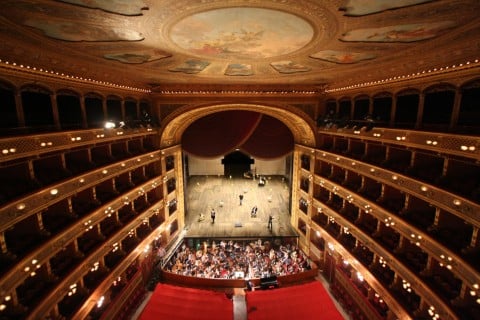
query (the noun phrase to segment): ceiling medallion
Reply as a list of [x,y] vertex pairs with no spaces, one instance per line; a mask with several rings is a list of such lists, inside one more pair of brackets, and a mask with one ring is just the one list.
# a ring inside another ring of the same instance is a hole
[[278,10],[252,7],[233,7],[216,9],[193,14],[177,22],[170,30],[169,36],[174,43],[192,55],[201,56],[218,59],[235,59],[248,60],[269,58],[289,54],[306,46],[314,38],[314,31],[311,25],[305,20],[295,15]]

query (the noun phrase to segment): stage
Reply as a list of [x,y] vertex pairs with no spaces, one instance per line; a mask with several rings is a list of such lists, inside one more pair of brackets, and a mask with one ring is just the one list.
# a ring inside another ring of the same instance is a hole
[[[264,186],[259,186],[259,179],[231,178],[223,176],[192,176],[187,180],[185,199],[186,214],[185,218],[186,230],[185,238],[256,238],[287,237],[298,236],[290,224],[290,191],[288,183],[283,177],[275,176],[266,176],[266,182]],[[271,231],[268,227],[268,220],[270,213],[274,217]],[[256,216],[252,217],[251,212],[254,205],[258,208]],[[212,224],[211,209],[215,210],[215,222]],[[240,194],[243,194],[242,206],[240,204]]]

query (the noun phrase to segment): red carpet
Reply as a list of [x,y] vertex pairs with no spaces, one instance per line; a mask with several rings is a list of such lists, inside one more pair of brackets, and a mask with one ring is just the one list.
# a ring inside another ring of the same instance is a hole
[[248,320],[294,320],[298,319],[307,320],[343,320],[344,318],[336,308],[328,293],[320,282],[315,281],[310,283],[288,287],[269,290],[257,290],[252,292],[248,292],[246,297],[247,301]]
[[231,300],[229,300],[223,292],[219,292],[189,288],[175,286],[159,283],[156,287],[149,301],[138,320],[160,320],[164,319],[173,320],[224,320],[233,318],[233,305]]

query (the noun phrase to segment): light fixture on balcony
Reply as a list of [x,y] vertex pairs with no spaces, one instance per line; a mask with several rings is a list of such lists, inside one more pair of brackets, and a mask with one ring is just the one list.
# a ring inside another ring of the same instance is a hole
[[116,127],[116,125],[114,121],[106,121],[104,125],[104,128],[108,129],[112,129]]
[[451,271],[452,267],[453,258],[449,256],[446,256],[442,254],[441,253],[440,258],[443,260],[439,262],[439,264],[442,268],[444,266]]
[[19,203],[18,205],[17,203],[16,209],[20,211],[24,209],[25,209],[26,206],[25,203]]
[[358,274],[356,274],[359,281],[362,282],[364,281],[364,279],[363,275],[359,272],[356,273]]
[[420,235],[415,235],[413,232],[411,235],[412,240],[413,238],[412,242],[414,242],[416,246],[420,246],[420,240],[422,240],[422,236]]
[[389,217],[384,219],[385,224],[387,227],[394,226],[395,224],[395,223],[392,218],[393,217]]
[[67,295],[70,296],[71,296],[76,293],[77,289],[77,284],[73,284],[69,286],[69,290]]
[[97,303],[97,308],[100,308],[103,304],[105,297],[103,296],[102,295]]

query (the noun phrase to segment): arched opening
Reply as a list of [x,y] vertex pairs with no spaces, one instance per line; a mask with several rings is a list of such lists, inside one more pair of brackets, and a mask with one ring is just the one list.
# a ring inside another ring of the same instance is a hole
[[243,177],[245,173],[250,172],[251,170],[251,165],[254,164],[254,160],[246,154],[242,152],[237,150],[228,154],[222,159],[222,163],[224,167],[224,175],[227,177],[232,177],[236,178]]

